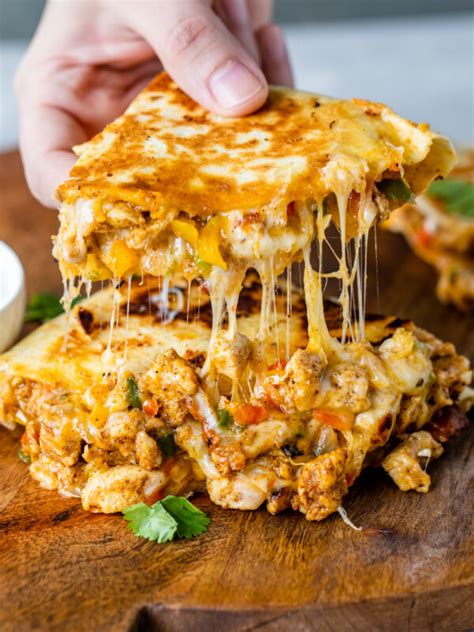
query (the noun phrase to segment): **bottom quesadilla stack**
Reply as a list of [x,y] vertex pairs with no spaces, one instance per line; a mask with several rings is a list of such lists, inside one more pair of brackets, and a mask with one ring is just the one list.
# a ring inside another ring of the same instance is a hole
[[[24,426],[20,456],[29,463],[30,473],[45,489],[56,489],[64,496],[80,497],[85,510],[108,513],[117,512],[140,501],[150,504],[168,494],[188,495],[206,489],[212,501],[226,508],[255,509],[264,503],[272,514],[291,507],[302,512],[308,520],[321,520],[340,508],[344,496],[365,465],[382,465],[401,490],[428,491],[430,480],[426,464],[443,453],[443,443],[467,426],[466,412],[472,402],[469,363],[448,344],[410,323],[393,317],[366,316],[365,341],[345,343],[337,357],[325,359],[307,348],[306,306],[297,288],[293,292],[290,319],[285,292],[276,290],[274,320],[267,341],[255,341],[260,319],[261,287],[249,276],[236,307],[240,334],[227,348],[225,336],[213,347],[215,376],[203,371],[211,333],[212,312],[208,294],[196,284],[157,287],[156,279],[103,290],[77,304],[68,318],[63,315],[45,324],[0,358],[0,419],[7,427]],[[340,330],[339,307],[326,305],[326,318],[331,333],[336,339]],[[110,332],[111,313],[115,327]]]

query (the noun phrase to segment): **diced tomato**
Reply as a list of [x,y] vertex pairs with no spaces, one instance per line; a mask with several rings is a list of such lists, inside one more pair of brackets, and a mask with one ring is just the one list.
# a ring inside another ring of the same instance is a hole
[[422,226],[418,228],[415,234],[416,242],[421,246],[425,248],[429,248],[432,242],[433,236],[428,231],[427,233],[426,229]]
[[287,217],[291,217],[292,216],[296,213],[296,209],[295,202],[293,201],[289,203],[287,207]]
[[248,425],[260,423],[266,420],[269,416],[269,412],[266,407],[262,406],[247,404],[231,404],[229,407],[235,422],[241,425]]
[[142,405],[142,409],[146,415],[152,416],[153,417],[157,414],[158,410],[158,404],[156,400],[154,399],[145,399]]
[[282,359],[281,359],[268,366],[268,371],[275,371],[283,369],[286,367],[287,361]]
[[20,438],[20,443],[23,450],[26,451],[29,445],[29,442],[26,430],[22,435],[21,440]]
[[353,415],[351,415],[344,413],[336,413],[332,411],[326,410],[313,410],[313,416],[316,420],[325,425],[331,426],[335,429],[343,431],[351,430],[353,423],[354,419]]

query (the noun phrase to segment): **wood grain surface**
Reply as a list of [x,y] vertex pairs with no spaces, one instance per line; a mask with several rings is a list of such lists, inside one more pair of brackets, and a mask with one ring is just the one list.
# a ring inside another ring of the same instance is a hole
[[[84,513],[77,500],[62,499],[54,492],[43,491],[28,476],[27,467],[17,459],[18,433],[0,429],[0,630],[39,630],[196,631],[361,630],[466,630],[474,626],[474,553],[472,523],[472,448],[474,437],[472,430],[448,444],[445,455],[430,466],[433,485],[428,495],[399,492],[382,471],[365,471],[343,504],[354,522],[366,528],[360,532],[351,531],[337,515],[321,523],[307,523],[301,515],[288,513],[272,517],[263,510],[252,512],[223,511],[201,496],[194,501],[213,518],[209,532],[201,538],[159,546],[134,537],[121,517]],[[378,232],[379,295],[377,299],[375,269],[371,263],[369,309],[409,317],[441,337],[453,341],[461,352],[474,357],[474,330],[472,318],[440,305],[434,298],[435,278],[430,268],[413,256],[399,236]],[[50,254],[50,236],[56,231],[56,215],[34,203],[26,188],[17,152],[0,155],[0,237],[16,249],[25,267],[29,292],[61,290],[59,274]]]

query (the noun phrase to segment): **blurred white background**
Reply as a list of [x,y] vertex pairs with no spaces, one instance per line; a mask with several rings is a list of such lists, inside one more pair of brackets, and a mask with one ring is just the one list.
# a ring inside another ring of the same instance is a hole
[[[351,19],[340,19],[344,14],[344,2],[327,3],[339,10],[337,14],[327,16],[325,20],[301,22],[302,15],[318,16],[317,5],[322,5],[319,0],[309,7],[307,0],[280,0],[277,16],[296,21],[284,24],[296,76],[297,87],[337,97],[358,97],[387,103],[400,114],[418,122],[429,122],[433,128],[448,135],[459,144],[474,143],[474,21],[472,12],[375,17],[367,17],[369,0],[352,3]],[[15,69],[27,45],[27,39],[11,39],[8,34],[21,35],[17,19],[7,34],[3,23],[0,42],[0,151],[17,145],[17,120],[12,84]],[[353,10],[358,4],[365,17],[357,17]],[[448,7],[453,0],[447,0],[443,3]],[[0,0],[0,4],[12,0]],[[437,2],[439,8],[444,4]]]

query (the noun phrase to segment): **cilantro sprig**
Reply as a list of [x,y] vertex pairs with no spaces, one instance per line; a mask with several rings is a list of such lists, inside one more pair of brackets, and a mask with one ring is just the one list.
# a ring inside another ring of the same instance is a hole
[[211,521],[207,515],[196,507],[185,498],[170,495],[151,506],[141,503],[136,504],[123,511],[124,517],[129,524],[129,529],[135,534],[151,541],[155,541],[161,544],[177,538],[190,539],[201,535],[206,532]]
[[[24,319],[25,322],[39,321],[43,323],[65,312],[62,304],[60,298],[53,294],[47,293],[39,293],[31,296],[28,302]],[[85,297],[79,295],[72,300],[70,305],[71,309]]]
[[24,320],[26,322],[37,321],[44,322],[52,319],[64,312],[64,310],[59,298],[53,294],[45,293],[33,294],[28,302]]
[[466,217],[474,218],[474,183],[453,179],[434,181],[431,185],[428,190],[429,195],[444,202],[446,209],[449,213],[458,214],[462,215]]

